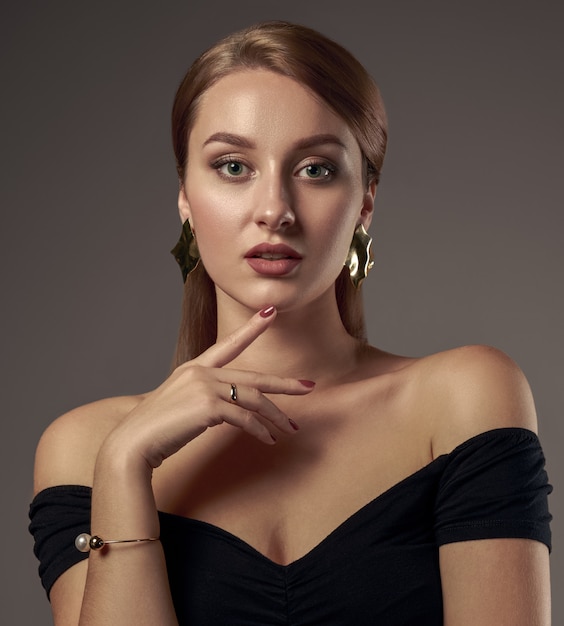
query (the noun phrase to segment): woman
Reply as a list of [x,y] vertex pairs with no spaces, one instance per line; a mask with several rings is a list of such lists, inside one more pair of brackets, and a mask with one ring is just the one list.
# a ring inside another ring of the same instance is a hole
[[185,300],[175,370],[159,388],[140,396],[108,399],[78,409],[56,420],[43,435],[37,452],[32,524],[43,582],[50,596],[56,625],[141,624],[445,624],[452,625],[549,624],[549,610],[547,484],[532,398],[523,374],[508,357],[490,347],[465,347],[421,358],[399,357],[366,345],[359,287],[371,264],[368,230],[386,143],[385,113],[377,88],[358,62],[337,44],[304,27],[277,22],[257,25],[219,42],[195,62],[178,90],[173,111],[173,135],[180,185],[178,205],[184,233],[174,252],[185,279]]

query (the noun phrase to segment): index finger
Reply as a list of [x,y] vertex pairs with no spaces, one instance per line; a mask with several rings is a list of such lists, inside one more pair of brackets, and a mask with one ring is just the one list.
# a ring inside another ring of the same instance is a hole
[[212,346],[198,357],[194,360],[205,366],[219,368],[229,363],[245,350],[251,343],[267,329],[276,316],[277,312],[275,307],[269,306],[261,310],[251,317],[249,321],[220,341]]

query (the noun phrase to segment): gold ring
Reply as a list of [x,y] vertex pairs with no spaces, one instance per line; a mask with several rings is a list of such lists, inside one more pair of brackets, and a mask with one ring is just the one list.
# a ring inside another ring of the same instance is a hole
[[237,401],[237,388],[235,384],[233,383],[231,383],[230,394],[230,398],[231,402],[236,403]]

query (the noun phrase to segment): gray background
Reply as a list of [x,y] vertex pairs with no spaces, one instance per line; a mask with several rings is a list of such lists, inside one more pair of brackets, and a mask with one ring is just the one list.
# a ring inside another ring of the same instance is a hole
[[524,369],[535,393],[549,472],[556,489],[551,501],[555,545],[552,557],[555,623],[564,623],[562,524],[562,443],[564,295],[562,290],[564,205],[562,188],[564,91],[562,77],[564,12],[560,1],[345,1],[332,8],[327,2],[279,2],[251,1],[87,3],[66,0],[1,4],[1,173],[2,406],[2,576],[0,608],[4,624],[50,624],[49,609],[37,577],[31,539],[27,534],[27,509],[31,493],[33,452],[41,432],[56,416],[77,405],[105,396],[140,392],[155,387],[167,372],[175,341],[181,290],[180,274],[168,252],[177,239],[176,180],[169,135],[169,111],[176,86],[193,57],[223,34],[261,19],[282,18],[312,25],[347,46],[369,69],[381,86],[390,116],[390,146],[371,231],[375,239],[376,267],[366,285],[371,341],[385,349],[416,356],[468,343],[491,343],[509,353]]

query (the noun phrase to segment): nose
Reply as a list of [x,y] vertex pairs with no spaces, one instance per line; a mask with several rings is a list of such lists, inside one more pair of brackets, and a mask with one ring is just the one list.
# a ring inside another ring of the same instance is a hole
[[295,215],[293,207],[292,195],[282,176],[277,174],[273,174],[264,178],[264,180],[256,187],[257,195],[255,199],[255,222],[273,231],[290,228],[295,222]]

